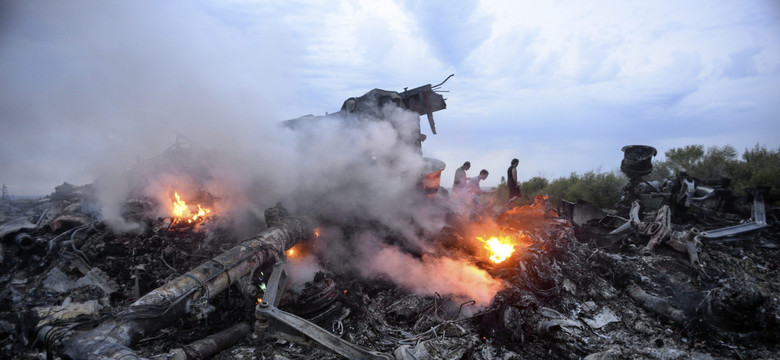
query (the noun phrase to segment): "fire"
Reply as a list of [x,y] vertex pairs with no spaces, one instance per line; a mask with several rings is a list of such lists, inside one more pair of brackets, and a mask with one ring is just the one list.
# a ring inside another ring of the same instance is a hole
[[493,221],[487,221],[478,224],[474,224],[468,233],[469,238],[473,239],[474,249],[475,252],[480,252],[494,264],[498,264],[503,262],[515,254],[516,251],[521,250],[531,245],[532,241],[525,231],[504,227]]
[[484,243],[484,248],[488,250],[490,255],[489,259],[495,263],[500,263],[510,257],[515,250],[514,241],[508,236],[497,237],[496,235],[486,241],[481,236],[476,238]]
[[288,259],[293,260],[300,258],[301,258],[307,253],[305,245],[301,243],[295,245],[286,251],[285,254]]
[[173,204],[173,213],[174,217],[179,218],[183,216],[185,210],[189,211],[187,206],[185,202],[182,200],[177,192],[174,193],[176,200]]
[[176,200],[173,203],[172,213],[174,218],[173,223],[182,223],[186,221],[187,224],[192,224],[203,220],[207,214],[211,213],[211,209],[207,208],[203,208],[199,203],[197,206],[197,212],[191,211],[190,208],[177,192],[173,192]]

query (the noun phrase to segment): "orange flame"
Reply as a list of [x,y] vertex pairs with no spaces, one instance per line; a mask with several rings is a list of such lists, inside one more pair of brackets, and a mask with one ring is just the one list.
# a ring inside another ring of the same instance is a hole
[[186,220],[187,223],[190,224],[203,220],[207,214],[211,213],[211,209],[203,208],[199,203],[197,206],[198,209],[197,213],[193,213],[190,208],[177,192],[173,192],[176,199],[173,203],[173,207],[172,212],[174,218],[173,222],[176,223],[184,222]]
[[529,236],[524,232],[502,227],[493,221],[488,221],[480,223],[473,224],[468,233],[469,238],[474,239],[472,244],[476,246],[472,249],[477,253],[482,253],[493,263],[498,264],[503,262],[515,254],[516,251],[521,250],[531,245],[532,242]]
[[297,244],[296,244],[292,247],[287,250],[286,250],[285,254],[288,259],[292,260],[303,257],[307,252],[306,249],[305,245],[301,243]]
[[480,237],[476,238],[484,243],[484,248],[488,250],[490,260],[496,263],[500,263],[510,257],[515,250],[515,245],[510,236],[504,236],[500,237],[494,236],[487,241]]
[[177,200],[173,202],[173,213],[174,217],[178,218],[182,217],[185,210],[189,211],[187,206],[185,202],[182,200],[177,192],[174,193],[176,199]]

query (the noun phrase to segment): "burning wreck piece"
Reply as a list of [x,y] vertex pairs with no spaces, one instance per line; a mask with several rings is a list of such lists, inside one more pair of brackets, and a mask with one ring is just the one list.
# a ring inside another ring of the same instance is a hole
[[171,226],[175,227],[180,225],[187,226],[196,224],[204,220],[206,216],[212,211],[208,208],[204,208],[199,204],[197,204],[197,212],[191,209],[181,198],[178,192],[173,192],[176,200],[173,203],[173,208],[171,222]]

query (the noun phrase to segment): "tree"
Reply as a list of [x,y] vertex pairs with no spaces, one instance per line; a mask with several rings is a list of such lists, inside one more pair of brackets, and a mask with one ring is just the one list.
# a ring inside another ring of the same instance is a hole
[[656,161],[650,179],[663,179],[672,177],[681,170],[685,170],[689,175],[700,178],[712,178],[727,177],[731,179],[731,188],[737,193],[742,193],[748,188],[759,186],[770,186],[772,194],[777,194],[780,189],[780,149],[772,150],[757,144],[751,149],[746,149],[739,159],[737,150],[730,145],[709,147],[704,151],[704,145],[689,145],[683,148],[672,148],[665,152],[666,157],[665,161]]
[[734,189],[742,191],[747,188],[759,186],[771,186],[774,194],[780,193],[780,149],[776,150],[771,150],[756,144],[753,149],[746,149],[742,156],[743,161],[739,162],[729,170]]
[[689,145],[682,148],[674,148],[670,149],[665,152],[666,160],[654,162],[654,171],[649,178],[654,179],[670,178],[681,171],[685,171],[692,176],[702,178],[715,178],[724,176],[733,169],[737,160],[737,152],[735,148],[729,145],[721,147],[716,146],[708,147],[705,152],[703,145]]
[[693,169],[701,160],[704,154],[704,149],[703,145],[689,145],[682,148],[673,148],[666,151],[665,155],[667,159],[667,164],[674,168],[674,172],[686,170],[690,173]]

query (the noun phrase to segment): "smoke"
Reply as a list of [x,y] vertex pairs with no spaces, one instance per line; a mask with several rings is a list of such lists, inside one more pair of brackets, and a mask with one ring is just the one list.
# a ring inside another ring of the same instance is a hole
[[[425,238],[443,227],[443,217],[420,204],[419,177],[427,171],[418,149],[419,115],[390,104],[367,106],[358,113],[300,120],[295,126],[282,126],[280,113],[307,114],[318,99],[294,98],[296,75],[290,70],[298,52],[295,37],[269,19],[262,28],[247,26],[205,4],[175,1],[161,3],[149,1],[117,2],[78,1],[65,3],[5,2],[2,6],[0,68],[0,112],[15,125],[7,128],[9,142],[0,143],[0,166],[21,179],[35,179],[42,173],[74,183],[93,183],[102,218],[115,232],[142,231],[143,227],[122,217],[127,198],[153,199],[159,206],[156,216],[168,216],[174,190],[190,204],[200,194],[210,194],[215,215],[228,220],[237,237],[258,232],[264,209],[280,202],[293,213],[310,214],[345,232],[330,239],[338,244],[327,248],[331,260],[362,253],[371,261],[365,276],[385,276],[421,294],[439,293],[474,294],[465,287],[476,288],[478,301],[485,305],[499,286],[468,263],[433,256],[409,257],[401,249],[411,249],[418,254],[432,251]],[[376,230],[393,236],[394,245],[385,244],[386,239],[375,237],[372,245],[356,250],[348,228],[358,224],[376,224]],[[310,265],[296,275],[301,280],[318,266]],[[41,154],[40,158],[17,161],[25,153]],[[38,187],[20,192],[43,193]],[[327,102],[331,110],[341,104]],[[362,94],[342,94],[341,99]],[[169,146],[177,132],[177,144]],[[405,271],[415,274],[404,279]],[[364,252],[369,247],[379,251]]]
[[[419,127],[418,115],[390,106],[378,107],[365,117],[347,120],[331,118],[305,124],[294,130],[280,126],[280,113],[309,113],[314,99],[292,98],[296,76],[290,69],[298,54],[296,39],[266,13],[263,28],[246,25],[223,11],[259,10],[248,5],[219,6],[179,1],[92,2],[86,1],[47,4],[15,1],[3,3],[2,40],[3,51],[0,55],[0,79],[5,84],[0,103],[5,120],[15,124],[3,129],[12,133],[0,152],[4,172],[23,179],[37,179],[39,172],[74,183],[94,183],[104,219],[118,232],[139,228],[122,219],[122,202],[129,197],[151,197],[161,204],[170,204],[173,191],[179,191],[186,200],[200,190],[212,194],[223,217],[237,218],[248,212],[254,220],[262,218],[262,210],[280,201],[293,212],[304,211],[331,217],[334,222],[373,218],[406,232],[401,223],[413,206],[408,197],[424,164],[409,138]],[[187,154],[173,149],[157,155],[170,146],[176,132],[186,135]],[[18,161],[20,154],[37,153],[41,158]],[[420,222],[433,229],[438,225]],[[337,109],[340,103],[326,105]]]
[[500,280],[493,279],[487,272],[464,260],[458,260],[446,257],[435,257],[425,254],[421,258],[417,258],[402,252],[398,247],[386,246],[375,253],[364,257],[363,268],[363,275],[367,277],[384,276],[396,283],[418,294],[431,295],[435,293],[450,294],[465,300],[474,299],[477,306],[486,306],[490,304],[495,294],[505,286]]
[[311,282],[314,278],[314,274],[320,271],[324,270],[319,263],[316,257],[312,254],[307,254],[307,255],[296,257],[291,260],[287,267],[289,279],[289,288],[295,291],[296,290],[303,289],[306,282]]
[[140,224],[128,221],[122,216],[122,205],[128,198],[130,194],[130,187],[127,178],[119,176],[113,176],[109,175],[103,181],[95,183],[95,189],[98,208],[106,223],[114,230],[120,232],[137,232],[143,230]]
[[[45,3],[7,1],[0,4],[0,84],[0,110],[3,114],[3,140],[0,144],[0,165],[4,170],[4,181],[19,194],[46,194],[64,180],[78,184],[90,183],[100,177],[125,171],[137,161],[150,158],[169,146],[177,131],[208,146],[218,147],[228,152],[250,151],[256,153],[273,151],[268,132],[279,119],[277,104],[289,104],[293,88],[286,85],[295,79],[290,70],[296,56],[295,40],[270,15],[262,28],[244,26],[205,4],[180,1],[155,2],[142,0],[130,2],[81,1]],[[305,110],[287,109],[295,114]]]
[[[305,262],[294,258],[291,268],[300,266],[303,270],[296,271],[298,278],[312,279],[314,273],[304,276],[306,269],[316,270],[320,266],[334,272],[361,277],[368,280],[382,278],[390,281],[416,294],[428,296],[437,293],[444,296],[451,295],[458,300],[475,300],[477,306],[481,307],[488,306],[497,292],[504,288],[504,284],[468,260],[470,256],[462,253],[455,255],[449,252],[433,248],[428,252],[412,254],[404,244],[389,242],[384,233],[373,229],[363,229],[350,234],[344,233],[342,228],[336,227],[321,228],[321,235],[313,244],[312,250],[322,265],[312,266],[310,257],[305,257]],[[449,253],[449,255],[435,255]]]
[[[402,133],[403,124],[419,122],[419,116],[394,106],[385,106],[380,111],[384,119],[361,116],[350,120],[339,117],[316,119],[306,122],[305,128],[298,130],[278,126],[271,129],[276,137],[273,151],[258,151],[256,146],[205,147],[196,145],[177,145],[117,176],[104,176],[97,181],[96,191],[106,219],[113,223],[122,223],[115,218],[121,214],[118,210],[129,195],[154,198],[162,205],[160,216],[168,215],[174,190],[188,200],[200,192],[205,192],[217,198],[214,205],[221,216],[228,218],[247,212],[261,216],[262,210],[280,202],[294,212],[308,213],[333,223],[346,224],[357,220],[377,220],[401,232],[408,232],[408,221],[422,196],[416,192],[416,183],[424,171],[424,162],[406,133]],[[420,223],[436,227],[423,219]]]

